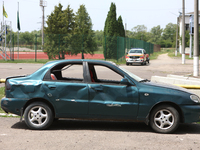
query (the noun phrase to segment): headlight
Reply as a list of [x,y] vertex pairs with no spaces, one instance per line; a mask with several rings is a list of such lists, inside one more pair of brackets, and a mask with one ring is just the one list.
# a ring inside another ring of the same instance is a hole
[[190,95],[191,100],[197,103],[200,103],[200,98],[196,95]]

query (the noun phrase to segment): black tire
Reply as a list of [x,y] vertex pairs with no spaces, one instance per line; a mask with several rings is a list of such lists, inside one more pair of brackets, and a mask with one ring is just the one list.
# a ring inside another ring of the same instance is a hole
[[30,129],[39,130],[45,129],[49,127],[52,123],[54,119],[52,112],[52,111],[49,106],[42,102],[33,102],[35,103],[31,103],[25,110],[24,115],[25,122],[26,124]]
[[129,66],[129,63],[126,63],[127,66]]
[[153,110],[150,115],[150,125],[152,129],[156,132],[161,133],[171,133],[175,131],[178,127],[180,122],[180,116],[177,110],[173,107],[169,105],[162,105],[160,106],[159,106],[154,109]]

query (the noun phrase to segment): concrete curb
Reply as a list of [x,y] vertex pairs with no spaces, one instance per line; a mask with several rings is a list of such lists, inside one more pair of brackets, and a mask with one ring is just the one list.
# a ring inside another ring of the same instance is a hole
[[156,76],[152,76],[151,79],[152,82],[163,83],[176,85],[180,86],[184,88],[185,88],[189,89],[187,90],[199,96],[200,98],[200,88],[199,90],[200,84],[200,79],[198,78],[188,77],[173,75],[167,75],[167,77]]
[[181,76],[179,77],[181,78],[175,77],[177,78],[171,77],[166,77],[156,76],[152,76],[151,79],[152,82],[159,82],[171,84],[187,85],[200,85],[200,81],[198,78],[197,80],[191,79],[191,80],[187,78],[185,78]]
[[13,114],[1,113],[0,112],[0,116],[9,116],[16,117],[18,115]]
[[167,74],[167,77],[179,79],[191,80],[198,81],[200,82],[200,78],[190,77],[190,75],[186,76],[188,75],[184,76],[182,76],[169,74],[168,76]]

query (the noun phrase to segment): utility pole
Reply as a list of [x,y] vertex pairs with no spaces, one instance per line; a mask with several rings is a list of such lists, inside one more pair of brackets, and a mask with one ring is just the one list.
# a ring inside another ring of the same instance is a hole
[[42,14],[43,12],[42,17],[42,50],[44,47],[44,7],[48,6],[47,5],[47,2],[42,0],[40,0],[40,5],[42,8]]
[[[19,60],[19,27],[18,29],[18,40],[17,38],[18,44],[18,53],[17,57]],[[19,18],[19,1],[18,3],[18,20]]]
[[199,4],[198,0],[194,0],[194,48],[193,63],[193,76],[199,76]]
[[185,64],[185,0],[182,0],[182,64]]
[[127,52],[127,24],[125,22],[125,34],[126,44],[125,55]]
[[178,32],[179,24],[178,26],[179,22],[179,17],[177,17],[177,23],[176,36],[176,45],[175,56],[177,56],[178,48]]
[[190,34],[189,32],[190,36],[190,49],[189,58],[192,58],[192,51],[193,37],[192,39],[193,34],[193,30],[192,30],[194,26],[194,15],[190,15],[190,25],[189,23],[190,30]]

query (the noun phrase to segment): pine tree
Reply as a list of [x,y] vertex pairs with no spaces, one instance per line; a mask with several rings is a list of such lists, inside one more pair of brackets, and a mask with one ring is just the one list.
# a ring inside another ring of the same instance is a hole
[[117,25],[116,14],[116,5],[113,3],[111,3],[110,11],[109,11],[107,16],[108,20],[107,18],[106,31],[106,35],[109,36],[117,36],[118,24]]
[[70,7],[70,5],[68,5],[67,9],[63,10],[65,11],[62,10],[63,7],[59,2],[58,6],[55,6],[54,11],[49,15],[47,20],[46,22],[48,26],[44,28],[45,36],[46,36],[45,40],[45,44],[44,51],[47,52],[49,58],[56,58],[58,55],[59,59],[64,59],[65,57],[66,52],[69,51],[69,46],[71,42],[71,37],[74,31],[75,23],[73,10]]
[[125,37],[125,32],[123,23],[122,18],[120,15],[118,18],[118,36],[123,37]]
[[80,7],[77,12],[75,18],[76,27],[75,28],[75,33],[73,36],[72,45],[73,53],[75,54],[82,53],[82,59],[84,59],[84,53],[88,53],[93,54],[96,49],[97,49],[97,45],[95,40],[94,37],[94,33],[92,29],[92,22],[90,17],[86,10],[85,5],[80,5]]
[[105,20],[104,33],[104,38],[103,42],[104,46],[104,56],[106,59],[109,58],[117,59],[117,36],[120,36],[125,37],[125,34],[122,20],[121,15],[117,21],[116,16],[116,5],[113,3],[111,3],[110,9],[107,15],[106,22]]

